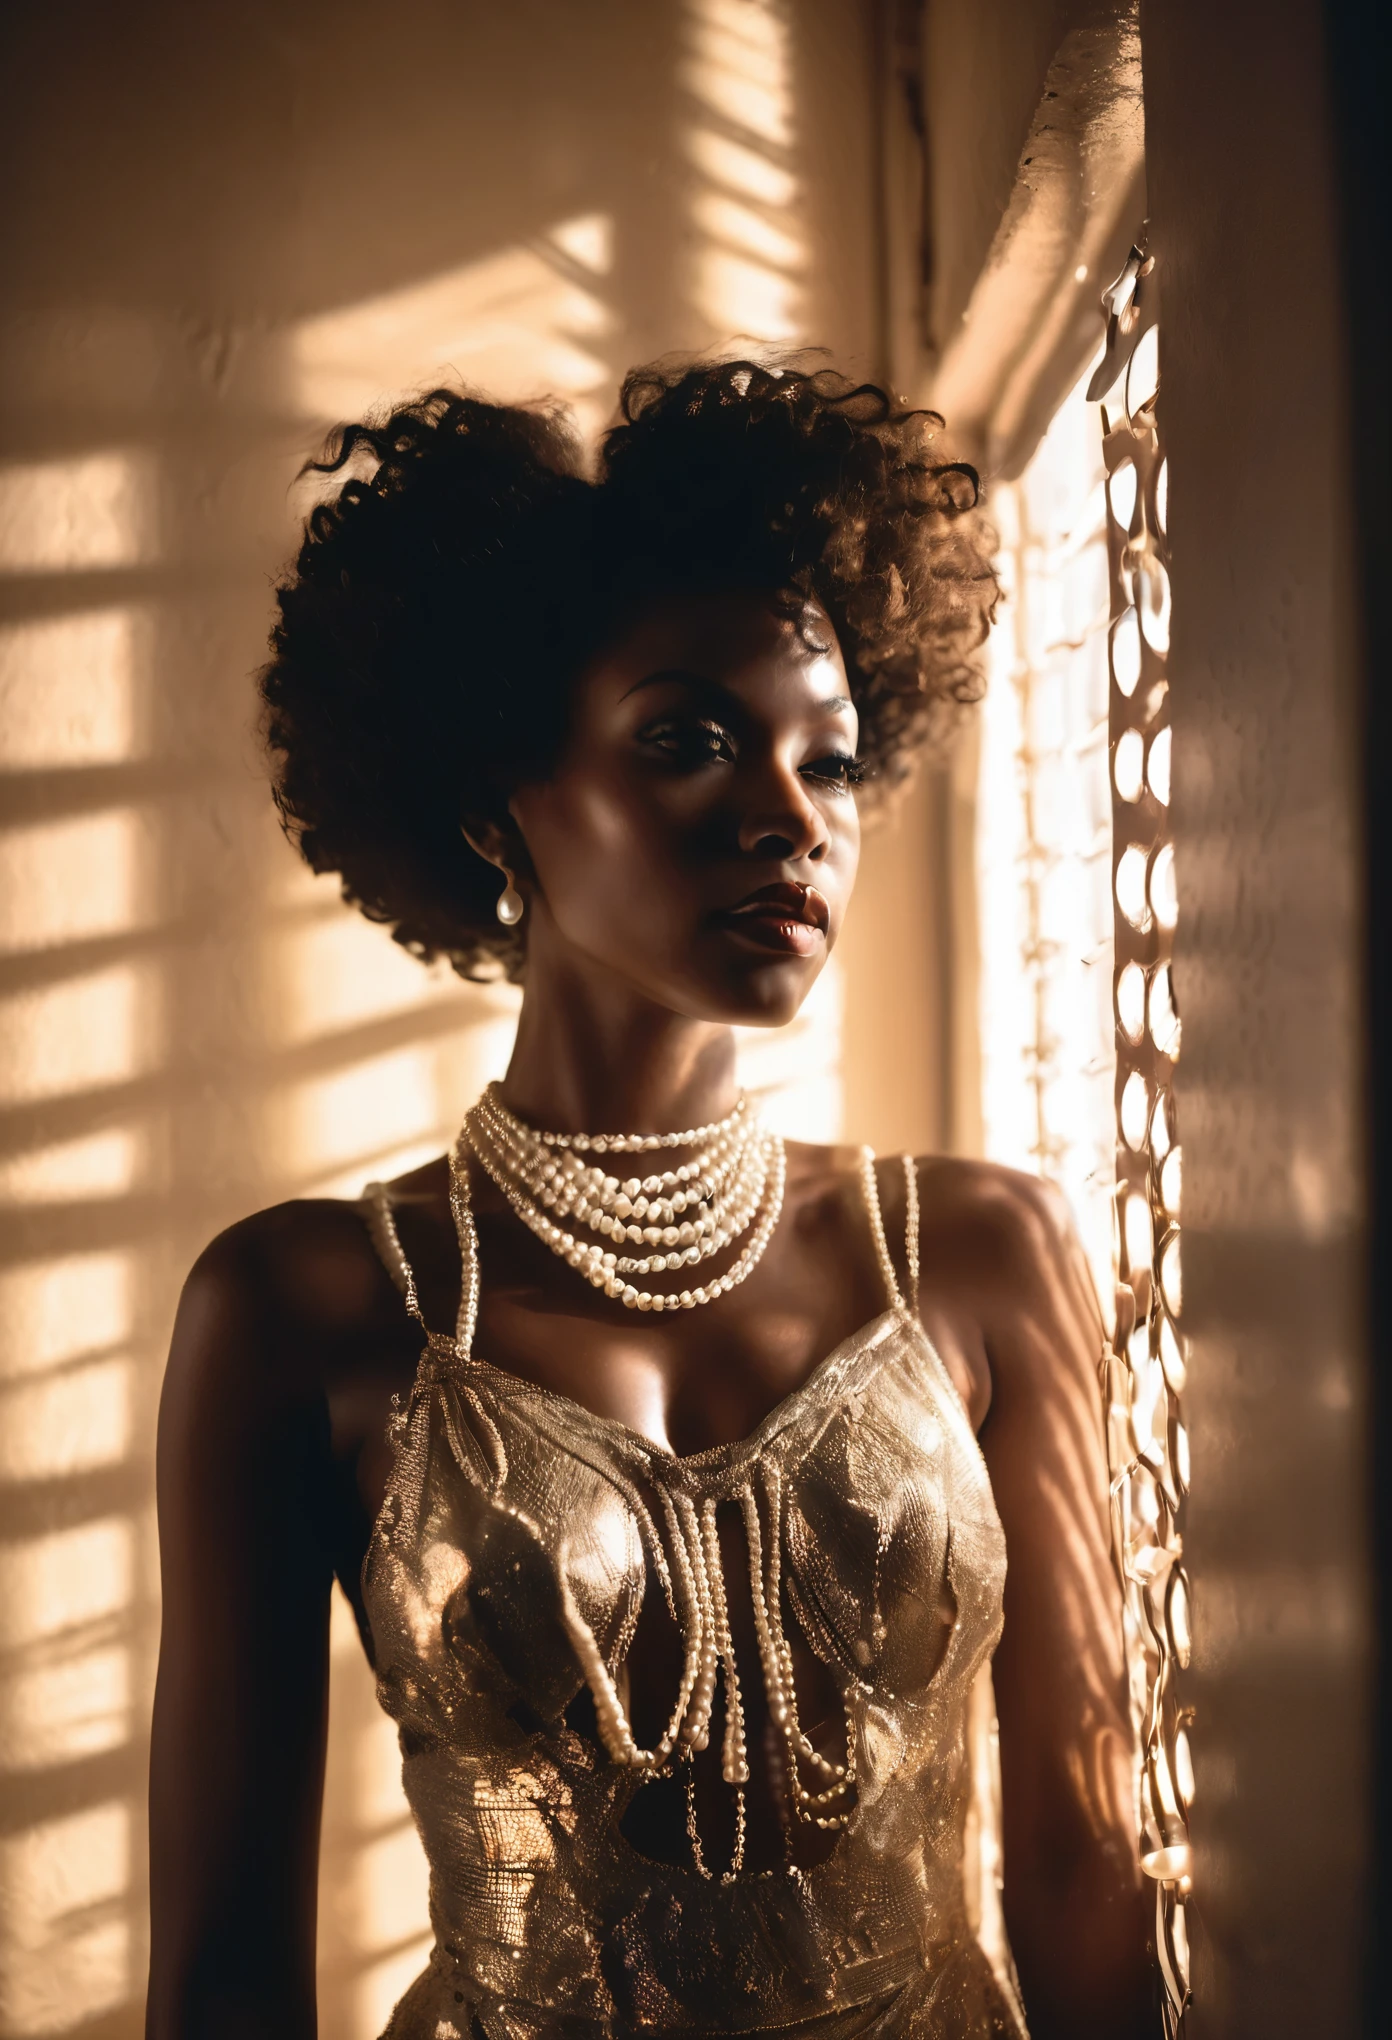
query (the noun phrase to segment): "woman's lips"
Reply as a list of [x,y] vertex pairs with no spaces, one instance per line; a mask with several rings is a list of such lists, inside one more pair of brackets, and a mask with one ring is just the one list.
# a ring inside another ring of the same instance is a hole
[[784,882],[763,888],[717,916],[719,922],[737,936],[766,951],[802,957],[814,956],[825,944],[829,919],[828,904],[817,889]]

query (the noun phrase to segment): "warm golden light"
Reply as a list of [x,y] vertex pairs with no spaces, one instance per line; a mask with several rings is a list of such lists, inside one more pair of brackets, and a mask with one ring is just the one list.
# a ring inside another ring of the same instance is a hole
[[158,989],[153,970],[134,964],[121,965],[13,995],[0,1004],[0,1104],[54,1098],[130,1079],[158,1062]]
[[308,416],[328,421],[361,416],[403,392],[426,389],[442,379],[509,401],[556,395],[572,405],[587,433],[598,429],[609,409],[612,372],[601,345],[614,324],[603,292],[612,260],[612,220],[597,212],[562,220],[527,245],[511,248],[409,286],[303,320],[290,337],[289,366],[294,402]]
[[13,2039],[68,2032],[120,2003],[130,1990],[130,1934],[122,1903],[130,1878],[131,1820],[126,1804],[112,1801],[30,1827],[0,1842],[0,1882],[8,1901],[4,1961],[0,1971],[0,2022]]
[[0,1272],[0,1379],[12,1380],[62,1364],[81,1354],[119,1345],[131,1336],[133,1317],[129,1259],[120,1252],[100,1252],[34,1260]]
[[145,1145],[138,1131],[125,1126],[38,1147],[0,1159],[0,1205],[59,1203],[77,1198],[118,1196],[135,1185]]
[[807,252],[798,213],[799,186],[793,167],[794,122],[789,14],[779,0],[688,0],[684,26],[685,51],[678,75],[693,108],[683,147],[699,177],[691,196],[690,300],[717,346],[741,339],[774,343],[803,338],[802,272]]
[[131,1443],[132,1361],[123,1355],[70,1363],[63,1368],[1,1385],[0,1478],[11,1480],[53,1479],[120,1463]]
[[439,1003],[466,1000],[469,994],[453,974],[442,967],[429,972],[361,916],[345,914],[336,899],[319,919],[291,923],[268,934],[265,951],[268,968],[281,985],[281,1037],[289,1042],[313,1040],[334,1030]]
[[0,626],[0,770],[34,770],[116,764],[133,756],[140,741],[141,706],[137,681],[140,615],[130,608],[112,608],[81,614],[39,618]]
[[125,1518],[110,1517],[40,1537],[17,1541],[0,1548],[0,1645],[14,1649],[120,1612],[129,1604],[133,1582],[134,1532]]
[[139,845],[138,817],[128,808],[12,828],[0,835],[0,949],[14,951],[120,932],[133,925]]
[[[1079,1223],[1100,1296],[1112,1289],[1113,1021],[1110,792],[1107,729],[1107,563],[1104,480],[1096,408],[1085,401],[1086,376],[1063,403],[1019,482],[995,487],[990,506],[1002,538],[1000,565],[1008,599],[992,639],[990,685],[982,707],[976,850],[982,964],[980,1013],[985,1149],[994,1158],[1044,1173],[1062,1184]],[[1133,1039],[1145,1028],[1145,978],[1126,972],[1116,987],[1116,1018]],[[1138,790],[1142,761],[1128,748],[1113,761],[1118,788],[1129,798]],[[1118,885],[1144,912],[1144,854],[1118,874]],[[1144,1094],[1128,1108],[1144,1132]]]
[[115,450],[70,459],[0,465],[0,572],[12,574],[133,567],[146,563],[153,556],[155,508],[154,464],[147,455]]
[[76,1647],[59,1640],[48,1662],[35,1662],[7,1676],[0,1687],[0,1742],[8,1768],[18,1772],[31,1772],[101,1754],[122,1746],[131,1734],[132,1692],[130,1653],[123,1645]]

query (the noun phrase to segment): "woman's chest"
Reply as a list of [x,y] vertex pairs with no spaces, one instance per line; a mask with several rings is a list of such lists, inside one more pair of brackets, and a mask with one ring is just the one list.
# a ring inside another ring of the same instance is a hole
[[963,1413],[947,1385],[927,1375],[898,1320],[885,1318],[876,1339],[887,1351],[852,1352],[853,1365],[824,1370],[742,1446],[678,1460],[566,1403],[473,1370],[416,1407],[384,1528],[383,1607],[372,1620],[390,1619],[392,1599],[412,1609],[414,1633],[441,1655],[441,1669],[468,1667],[471,1686],[529,1666],[527,1708],[544,1717],[573,1692],[588,1648],[615,1667],[627,1660],[645,1600],[658,1582],[672,1618],[686,1634],[712,1620],[746,1633],[755,1657],[778,1657],[771,1635],[785,1631],[843,1685],[883,1686],[901,1696],[928,1687],[964,1633],[980,1638],[997,1623],[1005,1555],[988,1483]]

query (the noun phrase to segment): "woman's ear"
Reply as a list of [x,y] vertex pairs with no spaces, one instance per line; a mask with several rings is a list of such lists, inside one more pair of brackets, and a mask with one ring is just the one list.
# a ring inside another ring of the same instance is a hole
[[509,861],[510,844],[506,832],[494,821],[479,817],[465,817],[460,824],[460,831],[471,848],[482,858],[501,870]]
[[516,826],[501,825],[494,819],[481,816],[465,816],[460,823],[461,834],[475,853],[502,872],[532,877],[533,870],[523,837]]

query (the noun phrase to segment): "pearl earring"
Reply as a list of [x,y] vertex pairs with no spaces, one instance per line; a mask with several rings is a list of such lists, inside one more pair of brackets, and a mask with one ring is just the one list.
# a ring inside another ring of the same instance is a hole
[[505,867],[501,867],[507,883],[504,890],[497,900],[495,909],[498,920],[506,926],[514,926],[522,919],[525,909],[525,901],[517,889],[511,872]]

